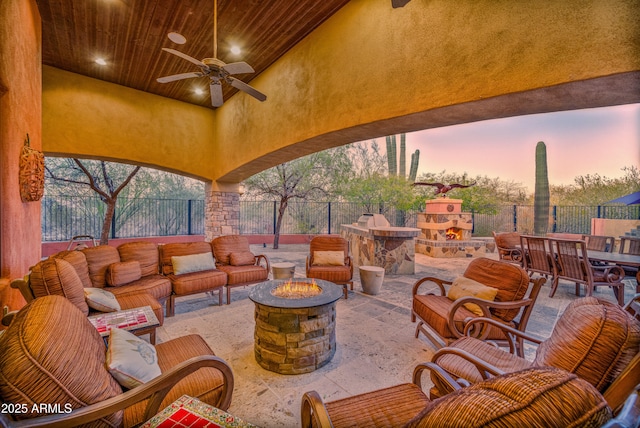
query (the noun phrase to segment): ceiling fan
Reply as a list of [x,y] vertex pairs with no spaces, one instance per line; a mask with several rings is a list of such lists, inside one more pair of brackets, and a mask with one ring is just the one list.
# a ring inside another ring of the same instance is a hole
[[223,81],[261,101],[265,101],[267,97],[256,89],[231,75],[237,74],[254,73],[254,69],[250,65],[245,62],[236,62],[227,64],[217,58],[217,0],[214,0],[214,53],[213,58],[206,58],[199,60],[174,49],[168,48],[161,49],[186,60],[196,65],[200,68],[200,72],[190,72],[161,77],[156,80],[160,83],[166,83],[184,79],[207,76],[210,80],[210,88],[211,102],[213,107],[221,107],[224,101],[223,99],[222,84]]

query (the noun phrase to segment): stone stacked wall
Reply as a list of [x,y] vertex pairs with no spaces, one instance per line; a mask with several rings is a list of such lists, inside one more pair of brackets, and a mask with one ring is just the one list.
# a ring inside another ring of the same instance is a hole
[[299,374],[311,372],[321,367],[330,361],[336,350],[335,324],[336,318],[336,302],[316,307],[304,308],[276,308],[256,303],[255,316],[255,343],[254,348],[256,360],[260,366],[268,370],[282,374]]
[[206,221],[205,228],[205,240],[209,242],[216,237],[226,235],[239,234],[240,230],[240,195],[235,192],[225,192],[211,191],[206,195],[205,202],[205,217]]

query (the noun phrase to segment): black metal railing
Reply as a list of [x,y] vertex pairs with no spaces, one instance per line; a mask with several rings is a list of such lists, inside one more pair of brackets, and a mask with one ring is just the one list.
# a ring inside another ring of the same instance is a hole
[[[118,238],[204,234],[204,200],[158,199],[133,199],[119,198],[111,228],[110,238]],[[418,213],[422,211],[422,207],[406,211],[398,210],[393,206],[382,204],[371,206],[347,202],[319,202],[295,201],[289,203],[282,222],[280,234],[318,234],[339,233],[341,224],[352,224],[364,213],[382,213],[393,226],[416,227]],[[43,241],[64,241],[78,235],[100,236],[106,205],[96,197],[55,197],[47,196],[42,199],[42,227]],[[548,232],[590,234],[591,218],[629,219],[640,219],[640,205],[630,206],[552,206],[550,211]],[[485,206],[481,212],[472,212],[474,225],[473,236],[491,236],[491,231],[517,231],[521,233],[533,233],[533,205]],[[240,234],[274,234],[279,205],[278,201],[240,201]]]

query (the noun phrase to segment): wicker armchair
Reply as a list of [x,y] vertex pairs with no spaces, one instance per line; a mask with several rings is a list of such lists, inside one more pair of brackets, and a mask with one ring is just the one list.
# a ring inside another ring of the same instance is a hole
[[[590,296],[572,301],[558,320],[550,337],[544,341],[500,324],[493,320],[479,318],[471,321],[467,327],[470,332],[475,323],[489,323],[508,332],[512,338],[520,337],[537,347],[535,357],[532,361],[515,355],[516,341],[512,340],[509,351],[496,347],[489,342],[466,336],[437,351],[431,360],[456,378],[462,378],[472,383],[479,382],[490,377],[533,367],[550,366],[570,371],[594,386],[602,393],[612,409],[617,409],[640,381],[640,321],[636,312],[638,300],[632,302],[624,309],[614,304]],[[432,397],[446,394],[451,390],[446,381],[442,382],[431,373],[435,386],[432,390]]]
[[[419,319],[415,332],[417,338],[421,331],[435,346],[439,348],[463,336],[466,321],[481,316],[493,318],[520,331],[525,331],[532,310],[541,287],[546,282],[544,278],[533,279],[521,268],[510,263],[483,258],[477,258],[470,263],[462,276],[498,290],[494,302],[475,297],[463,297],[453,300],[448,296],[445,286],[450,286],[455,282],[432,277],[425,277],[416,282],[412,290],[413,302],[411,319],[413,323]],[[480,337],[505,342],[506,338],[502,330],[489,327],[477,333]],[[421,288],[433,283],[438,287],[436,292],[420,294]],[[482,312],[478,314],[473,312],[464,305],[469,303],[478,305]]]
[[[162,373],[153,379],[125,392],[106,368],[106,346],[98,332],[79,309],[62,296],[45,296],[34,300],[21,309],[10,326],[0,338],[0,398],[3,403],[13,403],[18,412],[12,414],[0,413],[0,425],[5,426],[22,426],[65,427],[89,424],[96,426],[138,426],[184,394],[190,395],[225,411],[230,405],[234,382],[232,370],[224,361],[215,355],[203,339],[197,335],[188,335],[156,345],[157,361]],[[47,403],[47,413],[55,411],[55,405],[63,412],[45,415],[32,409],[32,403]],[[21,404],[26,405],[26,413],[20,412]],[[29,420],[14,422],[13,418]]]
[[[348,285],[353,291],[353,263],[349,251],[349,242],[342,237],[328,235],[330,236],[316,236],[310,242],[310,253],[307,257],[306,262],[306,277],[320,279],[343,285],[344,289],[344,298],[348,299]],[[343,252],[340,256],[331,260],[330,254],[339,252]],[[320,256],[326,254],[330,255],[324,260],[320,260]]]
[[[476,426],[489,427],[536,427],[599,426],[611,419],[611,411],[603,397],[592,385],[572,374],[562,370],[547,367],[530,369],[501,376],[464,388],[448,377],[455,392],[434,401],[429,400],[420,387],[414,370],[414,383],[404,384],[338,400],[325,404],[315,391],[305,393],[302,399],[301,418],[302,428],[379,427],[445,427],[449,426],[464,427]],[[436,366],[431,365],[432,373],[438,371]],[[419,365],[415,371],[423,368]]]
[[503,232],[497,233],[492,231],[498,253],[499,259],[522,266],[523,260],[522,249],[519,247],[520,243],[520,234],[516,232]]
[[270,262],[266,255],[254,255],[250,250],[249,240],[246,237],[238,235],[227,235],[215,238],[211,243],[216,261],[216,267],[227,274],[226,292],[227,304],[230,304],[231,300],[230,294],[231,288],[253,284],[267,280],[270,270]]
[[611,288],[620,306],[624,306],[624,285],[622,281],[626,275],[621,267],[612,265],[596,266],[591,264],[589,260],[585,241],[579,240],[549,238],[550,252],[557,265],[557,274],[551,286],[550,297],[554,296],[560,278],[575,283],[575,293],[579,297],[581,284],[586,287],[586,295],[591,296],[595,288],[606,286]]

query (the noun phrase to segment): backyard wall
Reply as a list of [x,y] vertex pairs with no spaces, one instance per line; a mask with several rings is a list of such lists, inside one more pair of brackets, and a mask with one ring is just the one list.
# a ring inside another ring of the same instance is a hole
[[24,141],[29,133],[31,147],[41,150],[41,112],[41,20],[35,0],[1,0],[0,5],[0,232],[0,307],[8,306],[12,310],[20,307],[25,303],[19,292],[8,287],[8,280],[23,276],[28,270],[29,266],[39,260],[41,252],[40,202],[22,202],[19,190],[19,160]]
[[640,220],[605,219],[593,218],[591,221],[591,234],[596,235],[612,236],[616,238],[616,247],[613,251],[618,251],[619,238],[632,230],[640,227]]

